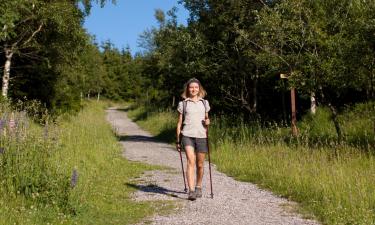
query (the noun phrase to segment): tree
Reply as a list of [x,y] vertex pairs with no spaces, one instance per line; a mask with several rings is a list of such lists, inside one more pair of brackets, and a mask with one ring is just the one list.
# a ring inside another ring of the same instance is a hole
[[212,74],[205,79],[209,81],[215,80],[215,89],[211,89],[209,93],[214,93],[218,96],[222,96],[226,101],[220,103],[229,109],[242,108],[246,113],[255,114],[258,112],[259,80],[263,68],[256,63],[256,55],[259,51],[259,47],[248,42],[249,39],[257,39],[257,34],[253,31],[256,23],[256,12],[268,5],[261,1],[195,1],[185,0],[184,5],[191,11],[190,26],[196,28],[205,38],[208,50],[206,56],[206,62]]
[[[56,109],[61,107],[68,111],[73,105],[77,109],[79,105],[80,90],[88,75],[95,77],[86,67],[93,61],[100,63],[94,52],[97,47],[93,46],[86,32],[82,27],[82,22],[91,7],[91,1],[55,1],[51,2],[46,0],[17,0],[15,1],[1,1],[1,13],[0,19],[2,30],[0,34],[0,43],[4,50],[5,65],[3,79],[3,96],[8,97],[11,65],[15,65],[12,70],[14,74],[12,79],[10,95],[14,98],[22,98],[26,96],[30,99],[39,99],[48,106]],[[79,2],[83,2],[83,12],[79,6]],[[102,76],[100,67],[97,72]],[[95,2],[104,4],[104,0]],[[14,58],[15,54],[19,57]]]

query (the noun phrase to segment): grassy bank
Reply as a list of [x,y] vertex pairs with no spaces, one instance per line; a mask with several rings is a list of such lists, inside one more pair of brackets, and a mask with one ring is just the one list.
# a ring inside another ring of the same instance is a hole
[[[166,210],[172,206],[163,202],[151,202],[147,203],[135,202],[130,199],[130,194],[135,191],[129,184],[133,178],[140,176],[144,171],[156,168],[151,166],[127,161],[121,155],[122,150],[110,126],[105,119],[104,104],[89,102],[78,115],[67,118],[55,125],[37,125],[29,120],[22,125],[18,121],[16,134],[12,135],[2,133],[2,146],[6,151],[0,155],[0,166],[2,170],[0,177],[1,186],[0,191],[0,224],[129,224],[134,223],[158,211]],[[20,121],[17,113],[16,120]]]
[[[373,105],[365,106],[361,105],[345,112],[339,117],[346,139],[344,143],[338,143],[335,138],[335,130],[329,119],[329,115],[326,110],[321,110],[314,119],[305,117],[299,124],[301,135],[297,140],[289,137],[289,128],[273,126],[263,127],[258,124],[246,125],[240,122],[234,123],[224,118],[214,119],[210,131],[210,136],[213,152],[212,157],[219,170],[239,180],[253,182],[276,193],[299,202],[303,212],[314,215],[325,224],[359,224],[368,225],[375,224],[375,164],[375,160],[371,152],[374,139],[372,127],[374,112]],[[175,112],[145,112],[145,108],[140,107],[130,112],[130,116],[142,126],[165,140],[174,142],[174,129],[177,116]],[[358,110],[362,107],[366,110]]]

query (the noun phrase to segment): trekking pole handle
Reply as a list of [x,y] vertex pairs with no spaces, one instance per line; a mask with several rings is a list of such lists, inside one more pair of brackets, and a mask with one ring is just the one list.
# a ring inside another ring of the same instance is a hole
[[182,148],[181,150],[181,143],[180,142],[176,142],[176,147],[177,151],[181,152]]

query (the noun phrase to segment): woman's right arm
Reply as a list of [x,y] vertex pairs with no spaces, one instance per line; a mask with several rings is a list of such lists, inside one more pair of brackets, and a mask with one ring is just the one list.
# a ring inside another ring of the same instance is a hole
[[182,122],[183,118],[183,117],[182,113],[179,113],[178,118],[177,126],[176,131],[176,147],[178,151],[181,151],[181,141],[180,139],[181,129],[183,121]]

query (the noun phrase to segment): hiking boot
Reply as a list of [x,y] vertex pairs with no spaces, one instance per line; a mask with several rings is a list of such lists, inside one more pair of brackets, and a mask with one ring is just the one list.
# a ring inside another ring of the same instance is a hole
[[195,199],[196,201],[196,196],[195,191],[189,191],[188,196],[188,200],[194,201]]
[[195,187],[195,192],[196,198],[201,198],[202,196],[202,188],[200,187]]

